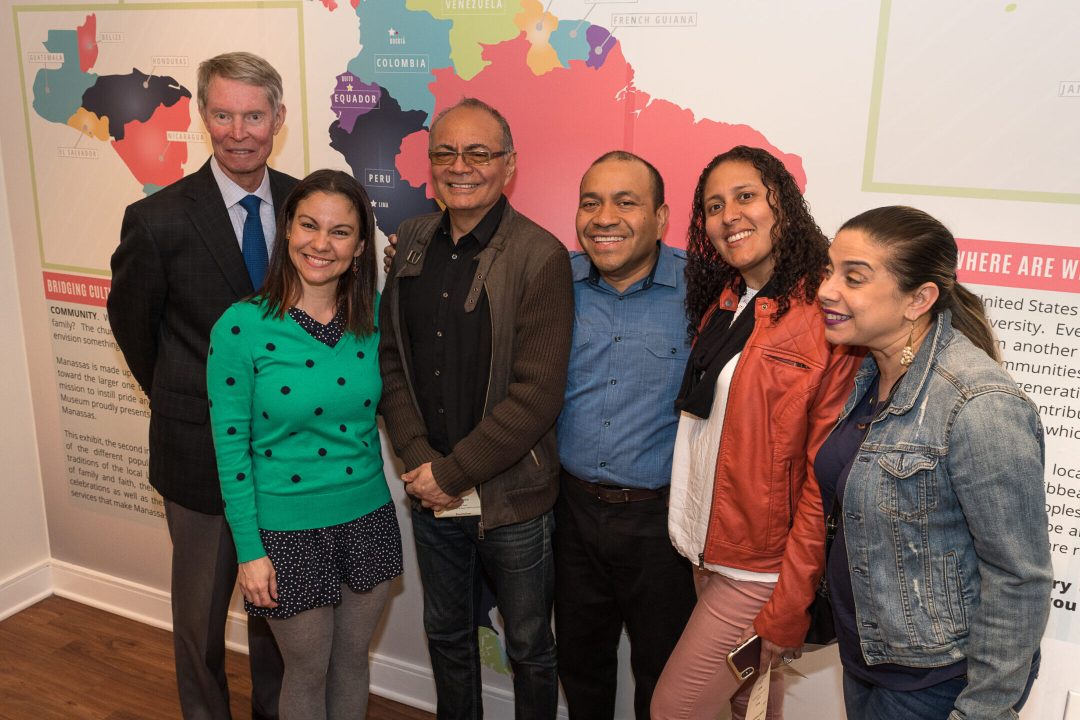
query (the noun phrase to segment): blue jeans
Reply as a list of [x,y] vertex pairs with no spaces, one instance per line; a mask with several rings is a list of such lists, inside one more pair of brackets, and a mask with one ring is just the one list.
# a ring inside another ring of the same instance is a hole
[[[910,691],[898,691],[871,685],[853,677],[845,672],[843,678],[844,701],[848,720],[895,720],[899,718],[917,718],[921,720],[947,720],[954,707],[955,700],[967,685],[967,676],[963,675],[920,690]],[[1037,651],[1032,660],[1028,681],[1020,698],[1014,708],[1017,712],[1024,706],[1038,672],[1041,660],[1041,651]]]
[[436,519],[430,511],[413,510],[413,531],[424,594],[424,623],[437,693],[437,719],[442,720],[479,720],[482,716],[480,661],[476,617],[482,578],[490,580],[505,627],[505,647],[513,673],[516,719],[552,720],[556,714],[558,698],[555,643],[550,621],[554,592],[554,568],[552,548],[553,512],[524,522],[485,531],[483,539],[479,537],[477,517]]

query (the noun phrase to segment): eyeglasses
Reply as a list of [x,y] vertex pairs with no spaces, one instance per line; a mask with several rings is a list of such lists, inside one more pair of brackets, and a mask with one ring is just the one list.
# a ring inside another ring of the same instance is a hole
[[459,155],[468,166],[484,166],[489,164],[492,160],[509,154],[514,151],[508,150],[492,151],[484,149],[474,149],[461,151],[439,150],[429,151],[428,156],[432,165],[450,165],[454,163]]

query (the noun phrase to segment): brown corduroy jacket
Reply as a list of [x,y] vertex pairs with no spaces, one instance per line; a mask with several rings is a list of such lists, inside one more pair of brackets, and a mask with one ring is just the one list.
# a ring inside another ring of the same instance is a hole
[[568,254],[564,246],[551,234],[507,205],[496,233],[478,256],[476,273],[464,310],[475,311],[481,288],[486,291],[491,314],[492,350],[483,420],[444,457],[431,447],[416,397],[409,364],[410,344],[400,311],[399,278],[420,275],[428,245],[442,216],[440,212],[407,220],[399,227],[397,251],[382,295],[380,361],[384,387],[380,407],[392,445],[409,470],[429,461],[437,484],[447,494],[456,496],[476,486],[481,499],[483,527],[489,529],[529,520],[551,509],[557,496],[559,464],[554,425],[562,407],[574,316],[572,280]]

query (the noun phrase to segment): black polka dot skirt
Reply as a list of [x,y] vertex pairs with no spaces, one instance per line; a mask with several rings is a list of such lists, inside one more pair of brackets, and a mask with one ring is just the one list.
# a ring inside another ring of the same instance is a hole
[[400,575],[403,570],[401,536],[392,500],[372,512],[349,522],[330,527],[307,530],[283,531],[259,529],[263,545],[276,571],[278,589],[277,608],[262,608],[245,601],[245,609],[249,615],[283,619],[312,608],[337,604],[341,598],[341,585],[346,584],[354,592],[367,592],[380,583]]

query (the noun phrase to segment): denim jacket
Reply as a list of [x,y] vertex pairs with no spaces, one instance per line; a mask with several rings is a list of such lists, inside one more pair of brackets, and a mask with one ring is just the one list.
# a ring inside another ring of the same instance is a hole
[[[1043,432],[1036,408],[1001,367],[951,326],[951,313],[943,310],[889,402],[873,420],[848,476],[843,505],[849,567],[863,656],[869,665],[889,662],[915,667],[939,667],[967,657],[969,682],[956,701],[950,720],[1012,718],[1048,617],[1052,572],[1045,505]],[[846,416],[878,372],[874,359],[867,355],[841,417]]]

